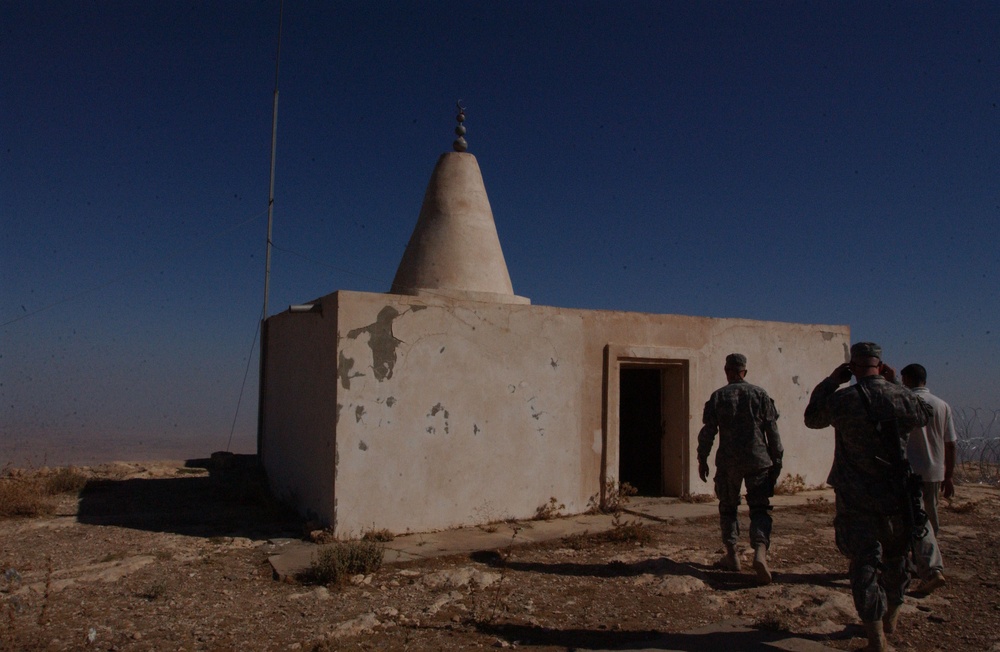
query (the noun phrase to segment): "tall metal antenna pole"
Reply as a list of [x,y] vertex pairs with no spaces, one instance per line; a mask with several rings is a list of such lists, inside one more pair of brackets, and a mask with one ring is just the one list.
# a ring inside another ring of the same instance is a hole
[[263,462],[263,435],[265,392],[265,367],[267,336],[266,321],[268,314],[268,303],[271,265],[276,149],[276,143],[279,93],[278,86],[280,63],[281,39],[283,23],[283,0],[279,4],[279,24],[277,44],[272,114],[272,121],[269,186],[264,291],[264,295],[260,329],[259,378],[258,408],[257,449],[258,464]]
[[267,318],[271,261],[274,196],[278,103],[279,95],[278,84],[280,65],[281,36],[283,20],[283,0],[279,6],[279,21],[278,40],[276,56],[275,78],[273,98],[270,167],[268,211],[265,272],[263,311],[263,319]]

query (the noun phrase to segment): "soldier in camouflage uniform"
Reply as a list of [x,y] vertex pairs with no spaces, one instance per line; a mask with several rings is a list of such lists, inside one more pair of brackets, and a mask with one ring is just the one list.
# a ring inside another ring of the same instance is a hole
[[[883,459],[885,449],[871,417],[881,421],[896,419],[898,436],[903,440],[913,428],[924,425],[933,414],[932,409],[913,392],[895,383],[895,371],[881,361],[882,350],[876,343],[862,342],[851,346],[851,361],[838,367],[814,389],[805,412],[805,426],[815,429],[833,426],[835,430],[834,462],[827,481],[836,491],[836,516],[834,522],[837,546],[850,560],[850,578],[855,607],[866,628],[869,642],[865,650],[878,651],[887,649],[885,635],[894,631],[908,581],[906,557],[912,533],[903,516],[904,497],[892,483],[892,471]],[[858,385],[839,389],[840,385],[850,380],[853,373]],[[871,415],[861,395],[862,390],[869,398]]]
[[726,357],[725,372],[728,384],[714,392],[705,405],[703,415],[704,425],[698,436],[699,477],[706,483],[709,471],[707,462],[717,431],[720,439],[716,459],[715,493],[719,499],[720,529],[727,552],[719,562],[720,567],[740,571],[740,563],[736,548],[739,535],[739,524],[737,516],[741,485],[745,483],[750,514],[750,540],[755,552],[754,567],[759,584],[770,584],[771,574],[767,564],[767,553],[772,525],[769,500],[782,465],[783,450],[776,423],[778,414],[773,401],[764,389],[746,382],[746,357],[741,354],[731,354]]

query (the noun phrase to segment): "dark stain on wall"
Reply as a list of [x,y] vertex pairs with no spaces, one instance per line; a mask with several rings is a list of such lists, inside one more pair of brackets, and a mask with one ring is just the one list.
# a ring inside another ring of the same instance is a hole
[[393,336],[392,329],[393,320],[401,314],[393,306],[385,306],[378,314],[375,323],[349,331],[347,337],[354,340],[363,333],[369,334],[368,344],[372,352],[373,360],[372,368],[375,378],[381,382],[392,377],[394,367],[397,358],[396,349],[403,342]]
[[354,365],[354,359],[346,357],[342,351],[339,353],[338,371],[343,389],[350,389],[350,379],[356,377],[363,376],[364,374],[360,372],[351,373]]

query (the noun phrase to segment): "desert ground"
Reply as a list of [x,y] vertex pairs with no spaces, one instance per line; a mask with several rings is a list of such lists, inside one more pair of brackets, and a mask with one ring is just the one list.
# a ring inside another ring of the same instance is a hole
[[[0,650],[320,650],[363,649],[424,650],[519,648],[536,650],[657,649],[690,650],[773,650],[771,642],[794,638],[833,649],[856,649],[864,645],[846,578],[847,563],[833,544],[833,505],[824,499],[776,510],[771,556],[775,582],[757,587],[751,572],[733,573],[713,568],[720,551],[716,516],[640,525],[626,514],[611,529],[519,546],[516,532],[532,524],[503,522],[487,526],[510,532],[510,544],[494,549],[380,567],[325,585],[305,577],[293,582],[277,580],[267,559],[289,541],[318,536],[310,527],[270,498],[256,474],[203,460],[184,463],[116,463],[76,469],[4,469],[0,492]],[[942,512],[941,544],[949,583],[929,596],[909,594],[893,644],[896,650],[1000,650],[1000,492],[989,486],[963,484]],[[743,627],[730,633],[697,634],[712,623],[735,623]]]

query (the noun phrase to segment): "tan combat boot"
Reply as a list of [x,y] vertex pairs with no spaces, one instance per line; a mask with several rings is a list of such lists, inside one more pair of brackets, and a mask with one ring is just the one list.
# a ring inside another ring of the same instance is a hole
[[735,544],[726,544],[726,552],[719,560],[715,565],[721,569],[739,572],[741,569],[741,565]]
[[767,547],[762,544],[758,544],[755,548],[755,553],[753,562],[753,566],[756,573],[758,584],[763,585],[771,584],[772,576],[767,563]]
[[882,621],[883,630],[887,636],[894,633],[897,625],[899,614],[902,604],[893,604],[888,606],[887,613],[883,616]]
[[928,595],[937,589],[945,585],[946,581],[945,577],[941,571],[934,570],[927,579],[923,580],[917,588],[916,592],[921,594]]
[[861,650],[864,652],[887,652],[889,649],[883,629],[883,621],[865,622],[864,625],[868,640],[868,645]]

